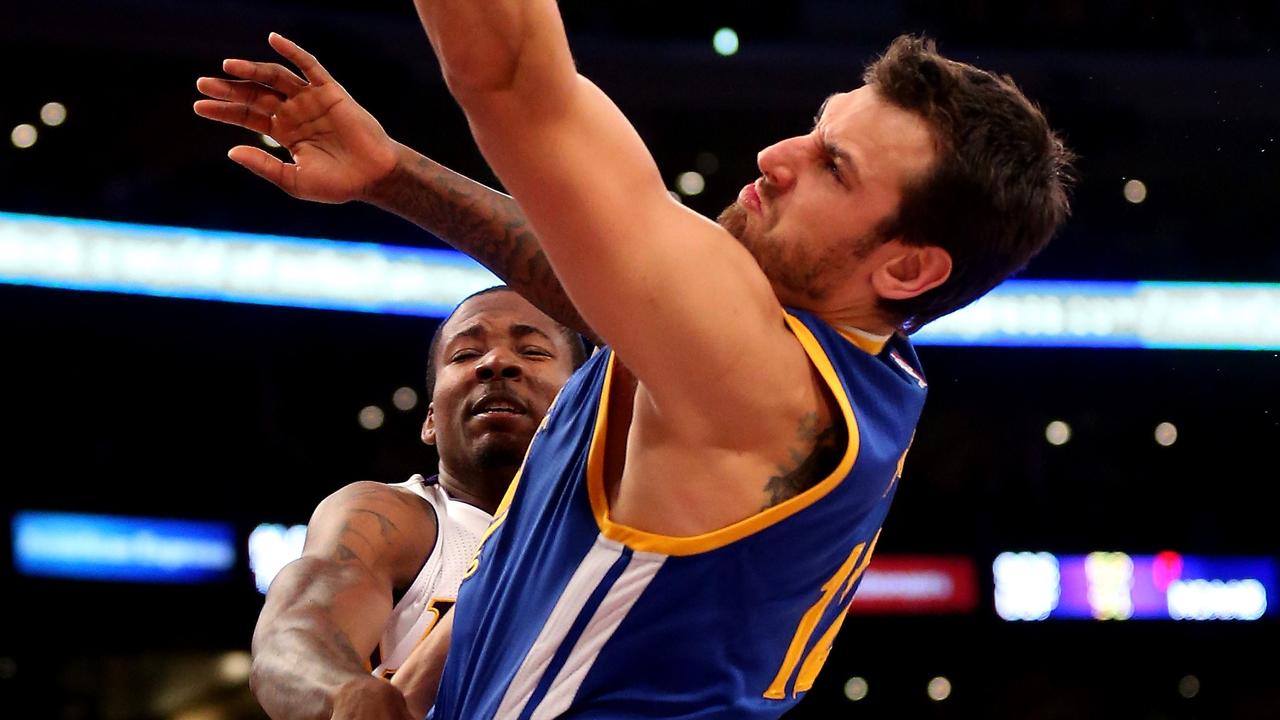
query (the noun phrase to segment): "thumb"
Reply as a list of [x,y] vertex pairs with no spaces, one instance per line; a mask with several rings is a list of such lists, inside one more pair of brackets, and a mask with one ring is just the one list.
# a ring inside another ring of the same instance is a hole
[[294,183],[288,168],[284,162],[261,149],[249,146],[240,145],[232,148],[228,153],[228,157],[233,161],[292,195]]

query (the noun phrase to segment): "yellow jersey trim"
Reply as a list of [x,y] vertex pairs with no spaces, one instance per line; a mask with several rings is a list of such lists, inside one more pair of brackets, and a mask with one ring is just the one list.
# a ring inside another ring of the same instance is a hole
[[863,351],[874,356],[878,356],[888,343],[891,336],[881,336],[854,328],[842,326],[833,326],[836,331],[845,339]]
[[652,533],[615,522],[611,519],[604,484],[604,445],[607,434],[608,410],[616,355],[611,355],[608,362],[588,456],[586,479],[591,507],[602,535],[637,551],[660,553],[672,556],[686,556],[711,551],[768,528],[810,506],[830,493],[852,469],[859,450],[859,435],[857,423],[849,400],[830,360],[814,335],[799,319],[787,313],[784,318],[835,398],[848,431],[848,441],[845,452],[837,466],[829,475],[809,489],[783,502],[723,528],[701,535],[682,537]]

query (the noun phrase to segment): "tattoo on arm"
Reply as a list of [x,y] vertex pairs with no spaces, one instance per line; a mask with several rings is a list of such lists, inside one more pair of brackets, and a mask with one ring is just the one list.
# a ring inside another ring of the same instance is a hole
[[847,432],[842,422],[836,422],[821,428],[818,413],[809,413],[802,418],[798,430],[798,446],[790,449],[791,463],[778,466],[778,474],[769,479],[765,487],[770,499],[762,509],[767,509],[795,496],[814,486],[833,470],[838,463],[847,445]]
[[346,659],[356,665],[362,665],[364,662],[345,633],[340,630],[335,630],[332,639],[334,646],[341,654]]
[[420,226],[478,261],[549,316],[592,339],[596,339],[569,300],[518,205],[513,199],[455,173],[427,158],[418,156],[412,169],[394,171],[376,187],[377,204]]
[[336,549],[333,557],[339,562],[351,562],[357,560],[357,555],[344,544],[339,544]]
[[385,540],[391,540],[391,533],[400,530],[391,520],[381,513],[370,509],[358,508],[352,512],[366,513],[371,515],[378,521],[380,530],[381,537]]

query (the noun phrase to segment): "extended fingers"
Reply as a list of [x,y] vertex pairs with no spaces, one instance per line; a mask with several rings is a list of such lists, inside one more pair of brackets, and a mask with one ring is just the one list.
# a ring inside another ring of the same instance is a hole
[[272,122],[269,115],[256,111],[247,104],[216,100],[200,100],[195,102],[193,108],[196,114],[205,118],[241,127],[263,134],[270,134]]
[[290,97],[306,86],[308,83],[288,69],[278,63],[266,63],[235,59],[228,59],[223,61],[223,70],[230,75],[245,80],[253,81],[271,88],[282,94],[286,97]]
[[268,42],[279,54],[301,70],[306,78],[313,83],[324,83],[331,82],[332,78],[315,57],[294,42],[277,33],[269,34]]
[[269,115],[275,111],[285,99],[281,94],[256,82],[240,80],[227,80],[220,78],[200,77],[195,85],[201,93],[213,99],[244,104],[248,105],[258,112]]

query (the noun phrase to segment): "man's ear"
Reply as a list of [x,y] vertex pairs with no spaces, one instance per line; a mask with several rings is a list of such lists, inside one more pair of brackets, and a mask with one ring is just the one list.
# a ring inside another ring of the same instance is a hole
[[940,247],[932,245],[914,246],[893,239],[889,244],[889,257],[873,271],[871,281],[879,297],[895,300],[906,299],[918,296],[944,283],[950,276],[952,269],[952,260],[949,252]]
[[434,446],[436,443],[436,433],[434,419],[434,404],[429,402],[428,406],[426,419],[422,427],[421,436],[423,443]]

